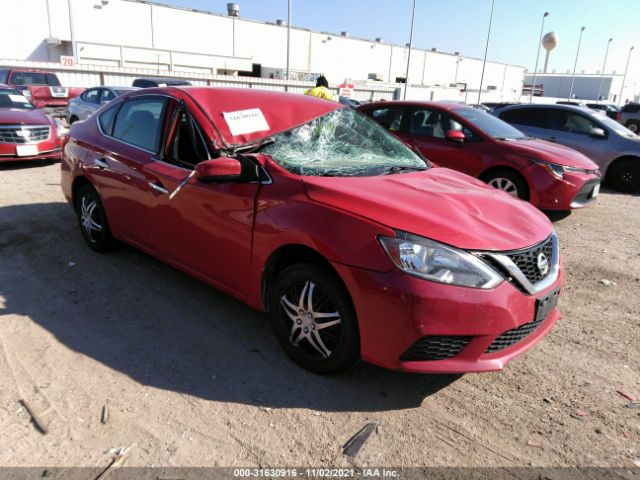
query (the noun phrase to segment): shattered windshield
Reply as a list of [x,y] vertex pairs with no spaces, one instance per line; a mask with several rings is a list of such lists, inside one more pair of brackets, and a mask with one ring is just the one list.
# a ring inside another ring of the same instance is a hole
[[272,137],[274,141],[262,149],[262,153],[269,155],[280,165],[292,173],[311,176],[371,176],[423,170],[429,167],[428,163],[381,127],[362,114],[351,108],[343,108],[331,112],[296,128]]

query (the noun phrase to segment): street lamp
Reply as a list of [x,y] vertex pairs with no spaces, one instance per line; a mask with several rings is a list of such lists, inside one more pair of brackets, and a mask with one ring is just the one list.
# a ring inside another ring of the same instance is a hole
[[77,45],[76,41],[74,24],[73,5],[73,0],[68,0],[68,9],[69,17],[70,33],[72,48],[72,54],[74,58],[74,62],[78,62],[77,53]]
[[412,47],[412,41],[414,25],[415,13],[416,0],[413,0],[413,5],[411,25],[410,33],[409,46],[405,79],[405,86],[404,90],[403,99],[406,100],[407,91],[409,86],[409,75],[410,59]]
[[478,99],[477,103],[480,104],[481,95],[485,69],[487,56],[490,37],[495,0],[492,0],[491,10],[490,17],[489,25],[486,42],[484,57],[482,69],[480,85],[478,95]]
[[604,60],[601,75],[598,93],[597,99],[598,103],[601,99],[601,93],[604,75],[605,73],[606,64],[609,48],[610,45],[613,39],[614,38],[610,38],[607,43]]
[[629,52],[624,74],[622,82],[622,85],[619,98],[618,101],[618,105],[620,105],[622,100],[623,90],[624,92],[624,86],[626,79],[627,74],[631,56],[631,54],[635,47],[631,45]]
[[587,28],[583,26],[584,27],[581,27],[579,39],[576,56],[571,83],[571,85],[569,95],[569,100],[572,99],[573,91],[575,76],[580,48],[582,36],[584,31]]
[[538,65],[540,49],[542,41],[542,37],[544,29],[545,18],[549,15],[549,12],[544,12],[541,25],[540,36],[538,40],[538,46],[536,59],[533,78],[531,94],[530,99],[531,104],[534,95],[535,89],[535,84]]

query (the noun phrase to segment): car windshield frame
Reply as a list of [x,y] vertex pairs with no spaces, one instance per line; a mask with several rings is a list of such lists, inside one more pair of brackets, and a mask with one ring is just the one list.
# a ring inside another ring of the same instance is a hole
[[363,177],[405,173],[430,169],[431,163],[362,113],[352,108],[338,108],[298,126],[271,136],[271,142],[266,142],[259,152],[271,157],[275,163],[291,173],[303,176]]
[[[3,105],[4,100],[0,104],[0,108],[5,108],[25,110],[34,110],[35,106],[19,91],[14,89],[8,88],[0,88],[0,95],[5,96],[9,98],[9,105]],[[20,101],[10,98],[12,97],[21,97]],[[21,100],[24,99],[24,101]]]
[[470,108],[456,108],[451,110],[485,135],[495,140],[523,140],[528,139],[531,137],[504,121],[487,112],[478,109]]

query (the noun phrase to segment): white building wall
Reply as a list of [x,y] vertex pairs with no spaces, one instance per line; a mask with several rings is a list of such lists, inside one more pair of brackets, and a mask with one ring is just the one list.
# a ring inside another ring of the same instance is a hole
[[[286,67],[286,27],[243,19],[129,0],[110,0],[106,5],[98,0],[70,0],[73,6],[75,35],[77,42],[79,63],[112,67],[153,68],[163,72],[168,70],[208,74],[251,69],[251,63],[259,64],[268,72],[283,72]],[[372,73],[388,83],[406,77],[408,47],[293,28],[291,32],[291,70],[313,74],[324,73],[334,86],[345,79],[364,80]],[[28,22],[6,22],[0,30],[0,58],[17,60],[58,61],[60,54],[71,54],[68,0],[2,0],[4,12],[19,12]],[[413,49],[408,78],[410,85],[441,86],[449,88],[451,84],[464,83],[471,90],[478,91],[482,67],[482,60],[427,50]],[[487,62],[482,88],[495,87],[503,97],[520,94],[524,68],[491,62]],[[59,47],[48,47],[45,40],[49,37],[57,38],[63,42]]]

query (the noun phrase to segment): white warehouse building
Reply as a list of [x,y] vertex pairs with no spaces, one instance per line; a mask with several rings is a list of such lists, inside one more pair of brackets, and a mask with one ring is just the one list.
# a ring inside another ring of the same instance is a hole
[[[600,100],[606,102],[619,103],[623,104],[629,101],[638,100],[635,94],[638,90],[638,84],[634,79],[617,74],[576,74],[574,79],[571,73],[564,74],[550,73],[539,73],[535,75],[536,95],[555,98],[568,99],[571,94],[571,99],[593,101]],[[525,90],[529,90],[534,79],[533,74],[526,74],[524,80]]]
[[[72,31],[76,48],[75,67],[100,66],[106,70],[142,68],[187,77],[195,75],[209,76],[234,75],[284,79],[287,65],[287,28],[285,23],[274,19],[273,23],[255,21],[230,14],[220,14],[173,7],[142,0],[3,0],[4,12],[19,12],[24,21],[9,21],[0,32],[0,64],[10,65],[20,61],[47,62],[60,66],[60,56],[73,56]],[[337,34],[291,27],[290,79],[311,82],[320,73],[326,75],[333,87],[349,78],[356,84],[401,84],[405,82],[408,46],[385,43],[383,39],[351,38],[347,32]],[[409,79],[411,97],[424,97],[429,88],[431,99],[445,98],[475,103],[480,85],[482,60],[449,53],[414,48],[411,52]],[[482,88],[484,100],[518,100],[522,92],[524,67],[487,61]],[[219,2],[220,8],[226,8],[226,2]]]

